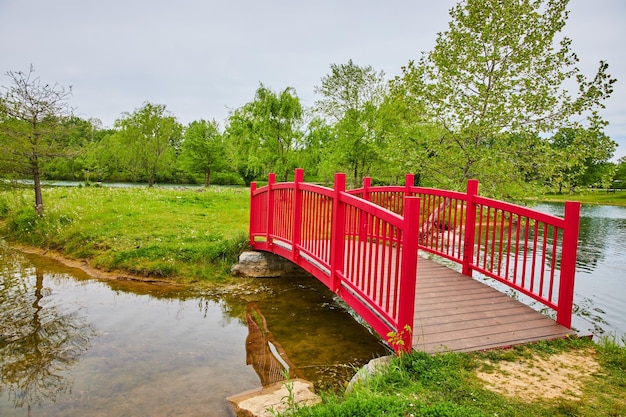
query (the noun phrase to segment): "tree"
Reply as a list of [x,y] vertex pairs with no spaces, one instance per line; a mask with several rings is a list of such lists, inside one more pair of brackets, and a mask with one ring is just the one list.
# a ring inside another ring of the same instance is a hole
[[336,141],[330,145],[337,162],[336,169],[346,169],[351,172],[353,185],[360,183],[363,176],[369,173],[373,165],[379,158],[379,138],[376,134],[375,126],[379,107],[386,95],[386,86],[384,80],[384,73],[375,71],[371,66],[360,67],[349,60],[347,64],[331,64],[331,73],[322,78],[320,85],[315,87],[315,92],[322,96],[315,104],[316,110],[328,118],[334,125]]
[[44,84],[39,77],[34,77],[34,69],[31,65],[29,72],[15,71],[10,71],[6,74],[11,80],[11,85],[4,88],[4,92],[0,98],[0,161],[4,170],[19,176],[28,175],[32,177],[34,185],[35,201],[35,209],[38,215],[42,215],[44,211],[44,205],[41,186],[42,170],[42,164],[49,159],[62,154],[62,147],[59,139],[63,130],[62,119],[72,113],[67,101],[71,94],[71,87],[67,88],[54,84]]
[[[434,49],[416,62],[409,62],[394,84],[426,111],[431,120],[443,128],[439,153],[448,160],[448,176],[460,185],[470,178],[479,178],[483,184],[488,183],[494,194],[508,195],[510,186],[524,186],[524,172],[511,176],[509,141],[512,136],[522,139],[553,132],[562,127],[577,126],[576,120],[589,115],[603,107],[602,102],[612,93],[615,80],[607,73],[608,65],[601,61],[594,78],[588,79],[576,66],[579,58],[571,50],[571,39],[558,36],[567,20],[567,0],[464,0],[450,10],[451,20],[448,30],[439,34]],[[566,88],[573,85],[577,87],[573,93]]]
[[122,163],[124,167],[134,180],[146,179],[150,187],[154,185],[158,177],[163,178],[171,174],[173,169],[176,156],[182,137],[182,127],[173,115],[168,112],[165,105],[146,103],[142,108],[135,110],[132,114],[126,113],[115,123],[117,130],[113,142],[117,144],[116,149],[122,159]]
[[204,186],[209,188],[211,172],[224,166],[226,155],[224,149],[224,142],[222,134],[220,133],[218,124],[215,120],[211,121],[200,120],[191,122],[185,131],[181,154],[179,158],[181,164],[190,172],[203,174],[204,178]]
[[277,94],[261,84],[256,91],[254,100],[246,104],[241,108],[231,113],[227,130],[228,135],[234,148],[233,161],[235,165],[248,185],[250,177],[254,178],[263,171],[270,172],[276,172],[282,179],[286,181],[290,172],[295,168],[296,151],[301,147],[302,132],[300,130],[303,118],[303,110],[298,97],[294,89],[290,87],[285,88],[281,93]]
[[381,137],[384,148],[382,155],[383,164],[387,167],[386,172],[392,182],[397,183],[408,172],[412,172],[415,176],[415,185],[430,184],[445,185],[445,176],[439,175],[446,170],[437,165],[443,163],[443,158],[437,158],[436,150],[441,133],[440,127],[425,116],[425,111],[410,101],[404,95],[392,90],[392,94],[387,95],[379,110],[378,122],[376,128]]
[[100,129],[101,123],[98,119],[92,119],[88,120],[73,116],[62,119],[60,124],[64,127],[57,139],[63,150],[63,155],[52,159],[44,164],[45,176],[47,178],[67,180],[74,180],[82,178],[85,172],[84,159],[84,155],[90,144],[99,140],[102,130]]
[[622,156],[618,161],[616,165],[616,168],[614,176],[614,181],[617,188],[626,188],[626,156]]
[[613,165],[609,161],[618,145],[603,133],[601,126],[593,126],[587,129],[566,127],[559,130],[549,141],[557,156],[555,164],[556,169],[553,179],[554,184],[558,185],[560,194],[564,185],[568,185],[571,193],[577,186],[608,185],[613,175]]

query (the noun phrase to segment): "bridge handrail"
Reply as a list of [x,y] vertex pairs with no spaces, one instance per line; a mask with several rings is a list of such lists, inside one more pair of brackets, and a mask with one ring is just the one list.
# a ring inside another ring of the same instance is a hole
[[[404,217],[364,200],[348,194],[345,190],[345,174],[336,174],[333,189],[311,184],[303,183],[303,171],[297,169],[294,182],[276,184],[274,175],[268,176],[268,185],[257,189],[254,183],[251,187],[250,245],[257,249],[271,251],[291,260],[315,276],[343,299],[384,338],[388,338],[389,332],[394,332],[402,341],[393,347],[399,349],[412,349],[411,333],[403,329],[413,327],[413,318],[417,255],[417,214],[419,210],[419,199],[407,198],[404,203],[413,216]],[[273,209],[280,203],[280,210]]]
[[580,214],[580,202],[565,202],[565,217],[559,217],[522,206],[477,195],[478,182],[470,179],[466,193],[432,188],[417,187],[413,185],[414,177],[410,174],[405,177],[405,186],[384,186],[372,187],[370,179],[365,177],[363,187],[348,191],[352,194],[376,203],[389,202],[388,209],[401,214],[403,208],[396,197],[401,194],[420,197],[421,201],[419,249],[445,258],[461,265],[463,274],[470,276],[475,271],[504,284],[556,311],[558,323],[570,329]]
[[[377,274],[405,274],[401,277],[394,276],[394,285],[410,287],[410,270],[416,268],[417,257],[410,261],[392,260],[393,273],[380,270],[392,254],[379,255],[380,248],[397,247],[395,255],[419,249],[458,263],[463,274],[470,276],[475,272],[496,280],[556,311],[556,321],[567,328],[571,328],[580,203],[567,201],[563,218],[514,204],[479,196],[477,180],[468,181],[466,193],[414,186],[414,175],[406,175],[405,185],[372,187],[370,178],[365,178],[363,187],[345,191],[345,174],[336,174],[334,188],[305,183],[303,170],[296,170],[294,182],[276,183],[274,174],[270,174],[267,186],[257,189],[253,183],[251,192],[250,244],[257,249],[268,250],[290,259],[314,275],[342,297],[384,337],[390,330],[399,334],[406,324],[412,325],[413,305],[406,312],[396,290],[379,288],[377,293],[369,289]],[[370,246],[357,253],[357,243]],[[413,284],[406,297],[414,297],[414,272]],[[365,277],[362,270],[372,269],[376,272]],[[273,210],[280,203],[280,210]],[[357,261],[364,263],[357,268]]]

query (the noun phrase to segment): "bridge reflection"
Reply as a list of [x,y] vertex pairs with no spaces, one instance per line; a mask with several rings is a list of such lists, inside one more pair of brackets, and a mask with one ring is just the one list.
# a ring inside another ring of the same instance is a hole
[[252,366],[259,377],[263,387],[285,380],[287,377],[291,379],[299,376],[294,366],[288,358],[284,349],[274,338],[274,337],[267,327],[266,319],[256,304],[252,302],[247,305],[246,310],[246,320],[248,328],[248,335],[246,339],[246,363]]

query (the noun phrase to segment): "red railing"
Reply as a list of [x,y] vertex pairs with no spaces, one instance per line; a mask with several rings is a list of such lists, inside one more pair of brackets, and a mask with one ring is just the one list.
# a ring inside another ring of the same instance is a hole
[[345,191],[345,174],[336,174],[333,189],[303,182],[303,170],[297,169],[294,182],[276,183],[273,173],[268,177],[268,185],[257,189],[253,182],[251,189],[250,243],[254,248],[273,252],[291,260],[318,278],[341,297],[386,340],[390,331],[403,340],[394,347],[399,350],[411,350],[411,332],[404,330],[413,326],[413,318],[418,248],[458,263],[463,274],[471,276],[474,271],[497,280],[557,311],[556,321],[569,329],[571,321],[580,203],[566,203],[564,219],[512,204],[477,196],[478,182],[471,180],[465,193],[419,187],[414,187],[413,175],[407,175],[404,186],[371,187],[371,182],[366,177],[363,188]]
[[419,237],[419,249],[458,263],[463,274],[470,276],[475,271],[487,277],[492,278],[556,311],[556,321],[567,328],[571,328],[571,319],[579,224],[580,202],[565,202],[564,219],[521,206],[479,196],[477,180],[469,180],[466,193],[419,187],[414,186],[413,175],[407,175],[404,186],[370,187],[370,180],[366,178],[362,188],[351,190],[351,194],[358,196],[397,213],[402,213],[402,196],[418,196],[421,202]]
[[250,243],[254,248],[273,252],[291,260],[318,278],[350,305],[385,340],[389,340],[389,332],[394,332],[397,350],[412,350],[411,333],[413,319],[418,243],[418,227],[419,199],[411,197],[404,199],[403,206],[409,215],[404,217],[347,193],[345,189],[345,174],[336,174],[333,189],[303,182],[303,170],[297,169],[295,175],[295,182],[276,184],[274,175],[270,174],[267,186],[257,188],[253,182],[251,191]]

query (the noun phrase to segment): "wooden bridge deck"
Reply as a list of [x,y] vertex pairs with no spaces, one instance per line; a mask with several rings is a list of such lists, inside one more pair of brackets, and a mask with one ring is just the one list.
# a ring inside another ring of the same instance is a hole
[[539,341],[561,338],[575,333],[530,307],[487,285],[463,275],[447,267],[427,259],[419,258],[418,263],[413,339],[413,349],[430,352],[449,351],[474,351],[505,347]]

